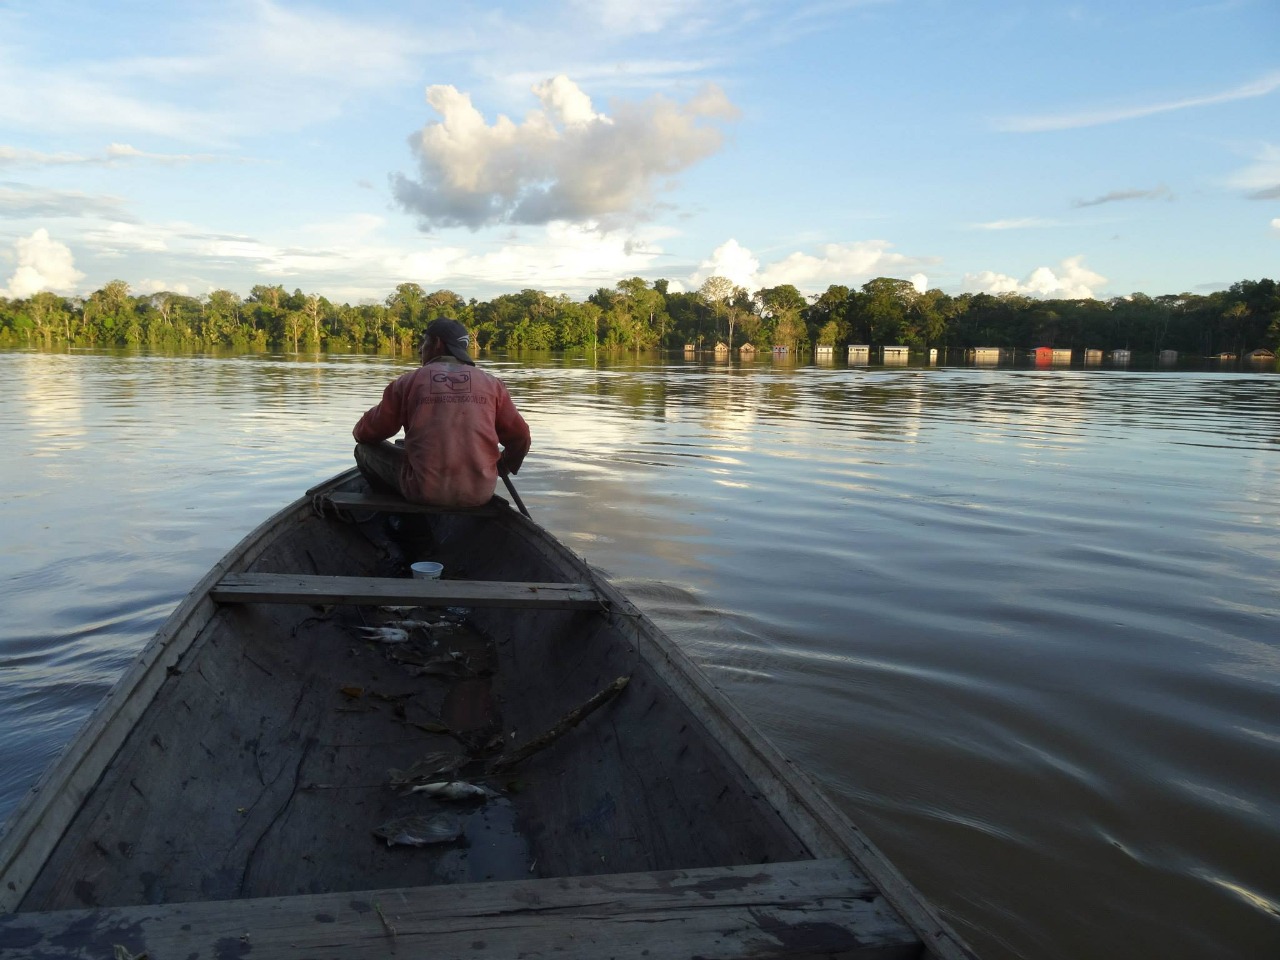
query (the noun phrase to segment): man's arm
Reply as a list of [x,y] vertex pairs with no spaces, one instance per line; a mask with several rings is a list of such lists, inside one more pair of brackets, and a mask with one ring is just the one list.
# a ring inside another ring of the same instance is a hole
[[399,378],[386,386],[381,401],[364,414],[353,429],[353,437],[359,443],[377,443],[394,435],[404,426],[403,407],[403,389]]
[[496,431],[503,450],[499,460],[499,470],[513,475],[517,474],[522,463],[530,448],[531,437],[528,425],[516,409],[504,386],[500,385],[495,420]]

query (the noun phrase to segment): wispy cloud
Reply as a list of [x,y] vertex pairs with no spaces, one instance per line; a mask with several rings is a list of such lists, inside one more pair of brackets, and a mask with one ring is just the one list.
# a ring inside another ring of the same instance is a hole
[[1113,107],[1005,118],[995,122],[996,129],[1008,132],[1038,132],[1071,129],[1103,125],[1186,109],[1207,106],[1269,95],[1280,88],[1280,69],[1268,73],[1257,79],[1221,92],[1133,106]]
[[1073,200],[1070,205],[1075,208],[1083,208],[1101,205],[1109,203],[1141,199],[1163,199],[1172,201],[1174,196],[1171,190],[1165,185],[1160,185],[1152,189],[1134,189],[1115,191],[1087,200]]
[[1026,217],[1022,218],[1012,218],[971,224],[972,229],[991,231],[1000,231],[1052,227],[1061,225],[1059,221],[1047,218]]
[[209,154],[170,154],[146,152],[127,144],[113,144],[108,146],[102,154],[88,155],[64,152],[50,153],[23,148],[0,145],[0,166],[16,166],[49,167],[75,165],[109,165],[122,162],[143,160],[163,164],[181,164],[195,162],[210,162],[220,158]]
[[1227,184],[1232,187],[1248,191],[1249,200],[1267,200],[1280,199],[1280,147],[1270,144],[1263,144],[1257,153],[1254,162],[1227,179]]
[[96,55],[40,61],[21,43],[5,44],[0,56],[0,126],[62,134],[69,130],[162,136],[193,143],[226,144],[245,134],[303,128],[310,123],[339,115],[358,95],[409,82],[417,75],[421,56],[449,43],[450,31],[413,29],[401,24],[260,0],[244,0],[212,7],[206,16],[175,7],[178,15],[189,18],[174,33],[184,38],[168,56],[119,56],[107,45]]
[[32,187],[20,184],[0,184],[0,218],[16,220],[40,218],[97,218],[131,223],[136,218],[126,209],[125,201],[117,197],[89,194],[77,191],[67,191]]

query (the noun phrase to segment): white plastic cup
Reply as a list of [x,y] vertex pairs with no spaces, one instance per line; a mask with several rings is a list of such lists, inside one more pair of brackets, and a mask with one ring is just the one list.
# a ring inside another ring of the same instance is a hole
[[411,564],[411,570],[413,578],[418,579],[437,580],[441,577],[443,570],[443,566],[441,563],[429,561],[422,561]]

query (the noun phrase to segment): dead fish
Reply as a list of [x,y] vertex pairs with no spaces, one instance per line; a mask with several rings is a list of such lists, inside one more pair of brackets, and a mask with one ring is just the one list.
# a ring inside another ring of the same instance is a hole
[[387,644],[399,644],[409,642],[409,633],[405,630],[393,627],[371,627],[363,626],[355,628],[364,633],[367,639],[374,640]]
[[400,786],[434,780],[443,775],[447,775],[455,772],[467,763],[469,758],[464,755],[441,752],[430,754],[416,761],[406,770],[392,769],[388,771],[391,786]]
[[493,791],[485,787],[461,781],[448,781],[423,784],[412,787],[407,793],[421,793],[444,800],[479,800],[488,798],[496,795]]
[[464,832],[462,824],[458,818],[448,814],[440,814],[432,817],[412,816],[394,819],[377,827],[373,831],[374,835],[386,841],[387,845],[423,846],[454,841],[462,837]]

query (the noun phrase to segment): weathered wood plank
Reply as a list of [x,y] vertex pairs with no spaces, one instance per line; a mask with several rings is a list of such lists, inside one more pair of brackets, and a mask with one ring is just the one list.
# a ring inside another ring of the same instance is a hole
[[386,494],[333,492],[323,496],[325,500],[334,505],[349,509],[371,510],[381,512],[411,514],[426,514],[453,513],[489,516],[496,515],[500,510],[509,509],[503,506],[503,501],[497,500],[473,508],[442,507],[434,505],[410,502],[400,497]]
[[287,574],[242,573],[225,576],[210,592],[214,600],[223,603],[251,603],[255,602],[321,604],[451,606],[572,609],[604,609],[602,595],[587,584],[444,580],[316,576]]
[[914,958],[921,955],[921,942],[846,859],[708,869],[358,892],[0,916],[0,948],[7,956],[37,956],[45,960],[113,955],[115,945],[154,957],[250,955],[258,960],[281,958],[385,958],[391,955],[484,958],[555,955],[571,960],[598,960],[602,957],[660,960],[767,958]]

